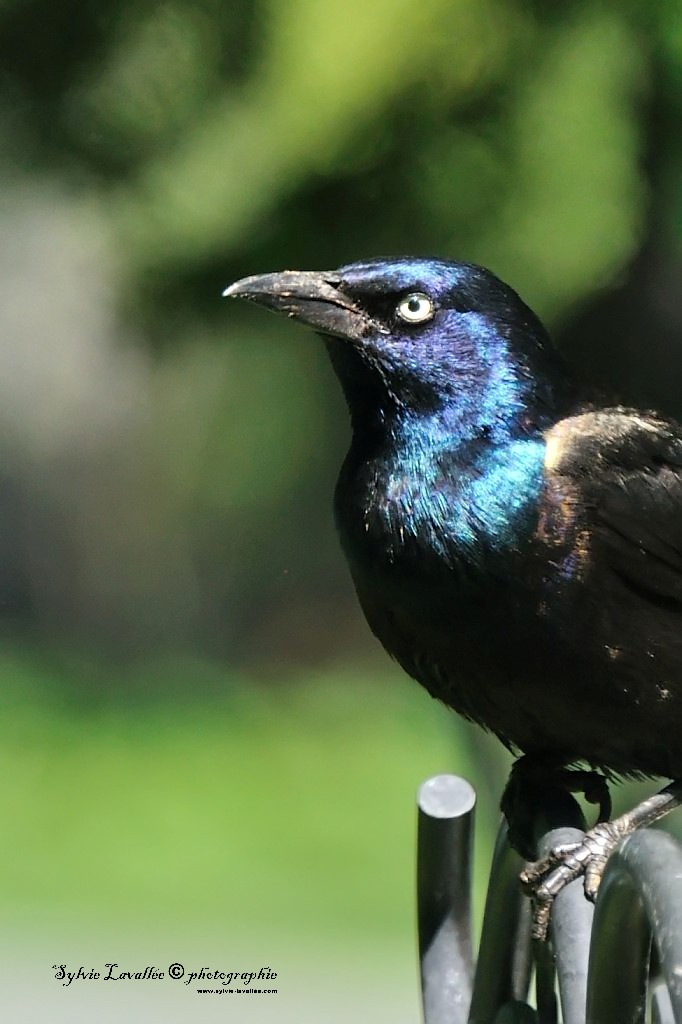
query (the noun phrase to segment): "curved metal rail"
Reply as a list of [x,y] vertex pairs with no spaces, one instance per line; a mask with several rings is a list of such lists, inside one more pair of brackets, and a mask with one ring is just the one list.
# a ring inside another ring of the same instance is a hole
[[[500,829],[493,858],[476,966],[472,957],[470,902],[475,793],[467,781],[452,775],[440,775],[426,781],[419,790],[417,895],[422,997],[425,1024],[647,1024],[682,1024],[682,847],[663,831],[642,830],[625,841],[608,861],[596,909],[584,898],[581,880],[572,883],[556,898],[548,944],[530,942],[530,904],[519,888],[520,856],[509,847],[504,824]],[[572,807],[563,800],[539,811],[540,852],[581,837],[584,824],[578,805],[571,799]],[[529,997],[532,976],[535,980],[535,1000]]]

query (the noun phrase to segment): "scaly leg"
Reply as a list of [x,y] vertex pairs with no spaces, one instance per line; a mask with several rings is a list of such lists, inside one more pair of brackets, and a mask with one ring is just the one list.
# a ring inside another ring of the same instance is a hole
[[638,829],[651,825],[682,804],[682,780],[677,780],[662,791],[643,801],[630,811],[611,821],[599,823],[587,832],[580,843],[555,849],[546,858],[528,865],[521,875],[521,882],[533,898],[533,938],[546,939],[553,900],[565,886],[582,875],[584,879],[585,896],[589,899],[595,901],[608,858],[620,841]]

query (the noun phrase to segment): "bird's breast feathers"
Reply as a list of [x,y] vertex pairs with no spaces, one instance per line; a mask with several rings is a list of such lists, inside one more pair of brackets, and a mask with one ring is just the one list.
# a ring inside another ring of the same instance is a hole
[[457,563],[477,564],[494,553],[501,554],[524,545],[534,531],[538,515],[537,503],[543,489],[544,441],[540,438],[514,440],[494,449],[487,449],[471,463],[463,462],[457,449],[441,445],[436,449],[414,447],[397,451],[389,458],[383,456],[355,467],[352,486],[347,471],[340,478],[336,499],[337,521],[344,541],[364,552],[368,548],[384,552],[388,561],[425,559],[430,563],[436,558],[454,567]]

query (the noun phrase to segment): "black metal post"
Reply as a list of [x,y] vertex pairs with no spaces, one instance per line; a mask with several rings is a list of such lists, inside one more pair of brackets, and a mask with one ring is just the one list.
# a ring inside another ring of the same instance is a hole
[[[437,776],[424,783],[419,792],[418,901],[419,943],[425,1024],[555,1024],[560,1018],[563,1024],[643,1024],[650,1004],[652,1024],[682,1024],[682,847],[664,831],[642,830],[629,837],[609,858],[595,911],[584,895],[582,878],[560,891],[553,906],[548,943],[530,944],[530,903],[518,883],[523,860],[508,844],[506,824],[499,831],[488,888],[481,939],[475,973],[472,969],[470,908],[474,791],[465,780],[452,776]],[[582,839],[584,823],[579,806],[569,794],[548,789],[534,803],[540,855]],[[533,965],[536,979],[536,1010],[526,1001]]]
[[495,1024],[503,1007],[508,1007],[508,1019],[513,1021],[518,1009],[512,1004],[524,1002],[527,993],[531,970],[530,949],[530,903],[521,890],[519,875],[523,865],[521,857],[508,845],[506,824],[502,824],[499,832],[493,859],[485,907],[482,932],[476,968],[469,1020],[470,1024]]
[[418,926],[423,1009],[426,1024],[466,1024],[470,1002],[473,970],[470,903],[475,793],[468,781],[453,775],[438,775],[424,782],[419,791],[417,878]]
[[[576,879],[558,895],[553,906],[550,927],[550,944],[556,967],[563,1024],[585,1024],[589,948],[594,906],[585,897],[582,879]],[[558,846],[581,841],[584,835],[583,830],[576,828],[556,828],[544,835],[539,845],[539,851],[542,857]]]
[[590,960],[587,1009],[587,1024],[637,1024],[645,1019],[650,947],[653,935],[659,964],[668,992],[668,998],[659,993],[655,1004],[658,1015],[682,1024],[682,928],[679,923],[682,904],[682,850],[672,837],[661,831],[644,830],[631,835],[610,857],[600,889],[594,921]]

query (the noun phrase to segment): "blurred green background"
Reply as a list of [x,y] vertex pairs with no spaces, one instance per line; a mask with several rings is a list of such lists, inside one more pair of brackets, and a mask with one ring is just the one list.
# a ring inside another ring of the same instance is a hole
[[566,358],[619,398],[681,416],[682,330],[682,8],[675,3],[490,0],[260,0],[60,0],[8,0],[0,6],[0,626],[2,802],[1,893],[13,1020],[90,1020],[223,1019],[226,1010],[170,988],[103,995],[93,986],[61,990],[50,964],[217,960],[269,964],[281,973],[278,1002],[233,1006],[239,1020],[418,1019],[413,930],[414,792],[422,778],[444,769],[466,774],[479,790],[478,905],[507,760],[497,745],[437,707],[378,650],[359,614],[331,522],[331,491],[349,434],[343,402],[320,345],[306,332],[245,305],[221,303],[221,289],[240,275],[284,268],[326,268],[371,255],[413,253],[480,261],[509,281],[546,320]]

